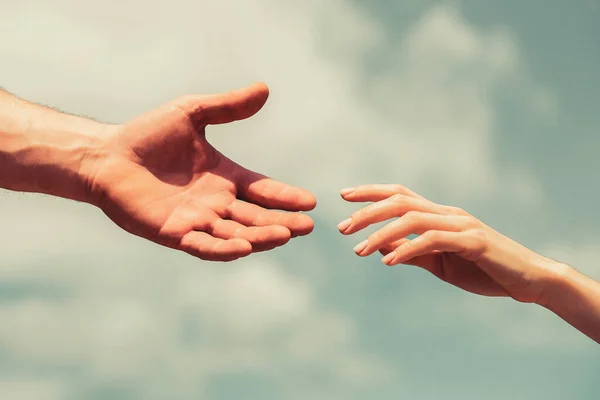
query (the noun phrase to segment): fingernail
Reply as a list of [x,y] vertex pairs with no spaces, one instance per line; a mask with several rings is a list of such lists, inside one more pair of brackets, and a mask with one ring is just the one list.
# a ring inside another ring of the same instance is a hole
[[382,258],[382,262],[387,265],[390,265],[393,261],[396,256],[396,252],[395,251],[388,254],[384,257]]
[[345,188],[340,191],[340,193],[344,196],[351,194],[353,191],[354,193],[355,188],[351,187],[349,188]]
[[343,232],[344,231],[351,225],[352,221],[352,219],[350,218],[348,218],[337,225],[337,228],[341,231]]
[[354,249],[355,253],[359,254],[360,253],[366,248],[368,244],[368,240],[364,240],[364,241],[355,246]]

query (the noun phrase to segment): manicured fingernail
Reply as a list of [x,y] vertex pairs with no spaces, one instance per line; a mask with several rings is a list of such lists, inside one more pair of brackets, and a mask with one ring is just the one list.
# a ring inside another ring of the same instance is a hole
[[344,196],[351,194],[353,191],[354,193],[355,188],[351,187],[349,188],[345,188],[340,191],[340,193]]
[[382,258],[382,262],[387,265],[390,265],[393,261],[396,256],[396,252],[395,251],[388,254],[384,257]]
[[337,225],[337,228],[341,231],[343,232],[344,231],[351,225],[352,221],[352,219],[350,218],[348,218]]
[[359,254],[366,248],[368,244],[368,240],[364,240],[364,241],[355,246],[354,249],[355,253]]

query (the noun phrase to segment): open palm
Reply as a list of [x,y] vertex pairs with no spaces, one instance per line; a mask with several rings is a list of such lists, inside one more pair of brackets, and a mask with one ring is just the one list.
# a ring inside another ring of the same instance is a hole
[[268,88],[261,83],[248,88],[224,94],[204,96],[184,96],[136,118],[127,124],[111,127],[101,147],[105,155],[101,159],[87,161],[94,164],[90,187],[95,202],[111,220],[127,231],[166,246],[184,251],[205,260],[228,261],[248,255],[253,252],[268,250],[287,243],[291,237],[307,234],[313,230],[313,222],[310,217],[296,211],[309,211],[315,207],[317,201],[308,191],[279,182],[244,168],[227,158],[207,142],[205,129],[207,125],[228,123],[250,117],[260,110],[268,98]]

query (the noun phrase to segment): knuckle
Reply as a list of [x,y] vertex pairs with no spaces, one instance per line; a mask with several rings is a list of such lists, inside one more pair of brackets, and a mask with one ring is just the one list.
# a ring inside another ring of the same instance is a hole
[[404,193],[406,191],[406,187],[400,184],[393,184],[392,186],[392,190],[395,192],[400,193]]
[[178,106],[185,106],[190,103],[191,97],[190,95],[186,94],[178,96],[174,99],[173,103]]
[[367,206],[367,207],[361,209],[355,212],[351,215],[351,219],[352,219],[354,223],[360,222],[361,221],[368,216],[370,212],[372,207],[371,206]]
[[390,197],[390,200],[395,202],[399,202],[403,201],[404,197],[404,195],[397,193]]
[[267,223],[267,216],[265,212],[260,212],[262,213],[258,213],[252,217],[250,222],[252,226],[259,226],[266,225]]
[[219,193],[219,195],[222,199],[222,201],[225,205],[229,207],[230,206],[234,203],[236,199],[236,195],[233,193],[235,189],[235,185],[233,184],[229,184],[227,185],[229,190],[223,190],[223,191]]
[[394,205],[397,210],[402,211],[408,208],[408,201],[406,196],[401,194],[396,194],[392,196],[391,195],[390,200]]
[[470,215],[464,217],[465,224],[467,228],[478,228],[481,226],[481,222],[476,218]]
[[452,206],[448,206],[448,210],[451,215],[464,216],[470,216],[470,214],[461,208],[460,207]]
[[475,246],[479,248],[483,248],[487,247],[487,243],[489,242],[489,238],[487,232],[483,229],[477,228],[479,229],[473,229],[470,231],[471,237],[474,242]]
[[418,225],[423,219],[423,215],[419,212],[412,210],[410,210],[404,214],[403,218],[406,223],[410,225]]
[[427,242],[436,244],[441,242],[440,241],[442,240],[441,233],[438,231],[428,231],[421,235],[421,236],[423,240]]
[[369,244],[378,244],[382,241],[383,237],[383,235],[382,233],[378,231],[379,232],[375,232],[369,235],[367,239]]
[[358,210],[356,214],[362,216],[370,214],[373,210],[374,209],[374,205],[372,204],[367,206],[362,208],[363,209]]
[[404,252],[405,251],[410,252],[415,247],[418,242],[418,237],[417,239],[409,240],[407,239],[403,244],[402,242],[401,246]]
[[165,107],[166,111],[172,113],[183,121],[187,121],[191,120],[196,113],[194,109],[189,106],[189,101],[184,95],[166,106]]
[[175,108],[180,110],[186,114],[190,114],[193,110],[190,108],[190,104],[192,104],[191,96],[189,95],[182,95],[177,97],[176,97],[170,104]]

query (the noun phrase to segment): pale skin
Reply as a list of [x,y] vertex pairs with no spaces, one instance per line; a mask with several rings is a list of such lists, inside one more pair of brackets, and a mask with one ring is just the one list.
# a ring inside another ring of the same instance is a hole
[[[0,187],[10,190],[43,193],[81,201],[97,206],[117,225],[131,233],[168,247],[186,252],[201,259],[216,261],[230,261],[283,245],[292,237],[309,234],[313,228],[313,220],[301,211],[310,211],[317,205],[314,196],[306,190],[279,182],[240,166],[216,150],[206,139],[206,126],[227,123],[248,118],[258,112],[266,102],[269,92],[265,84],[256,84],[247,88],[217,95],[189,95],[174,100],[121,125],[108,125],[65,114],[30,103],[0,90]],[[251,140],[250,133],[242,132],[241,140]]]
[[[365,257],[379,251],[383,255],[382,262],[389,266],[404,264],[420,267],[430,272],[438,278],[461,289],[483,296],[501,296],[510,297],[520,302],[538,304],[552,311],[595,341],[600,343],[600,283],[584,275],[567,265],[542,256],[501,234],[460,208],[437,204],[401,185],[375,184],[343,189],[341,195],[348,202],[371,202],[338,225],[340,232],[346,235],[354,234],[371,225],[395,218],[353,248],[357,255]],[[411,235],[419,235],[412,239],[407,239]]]

